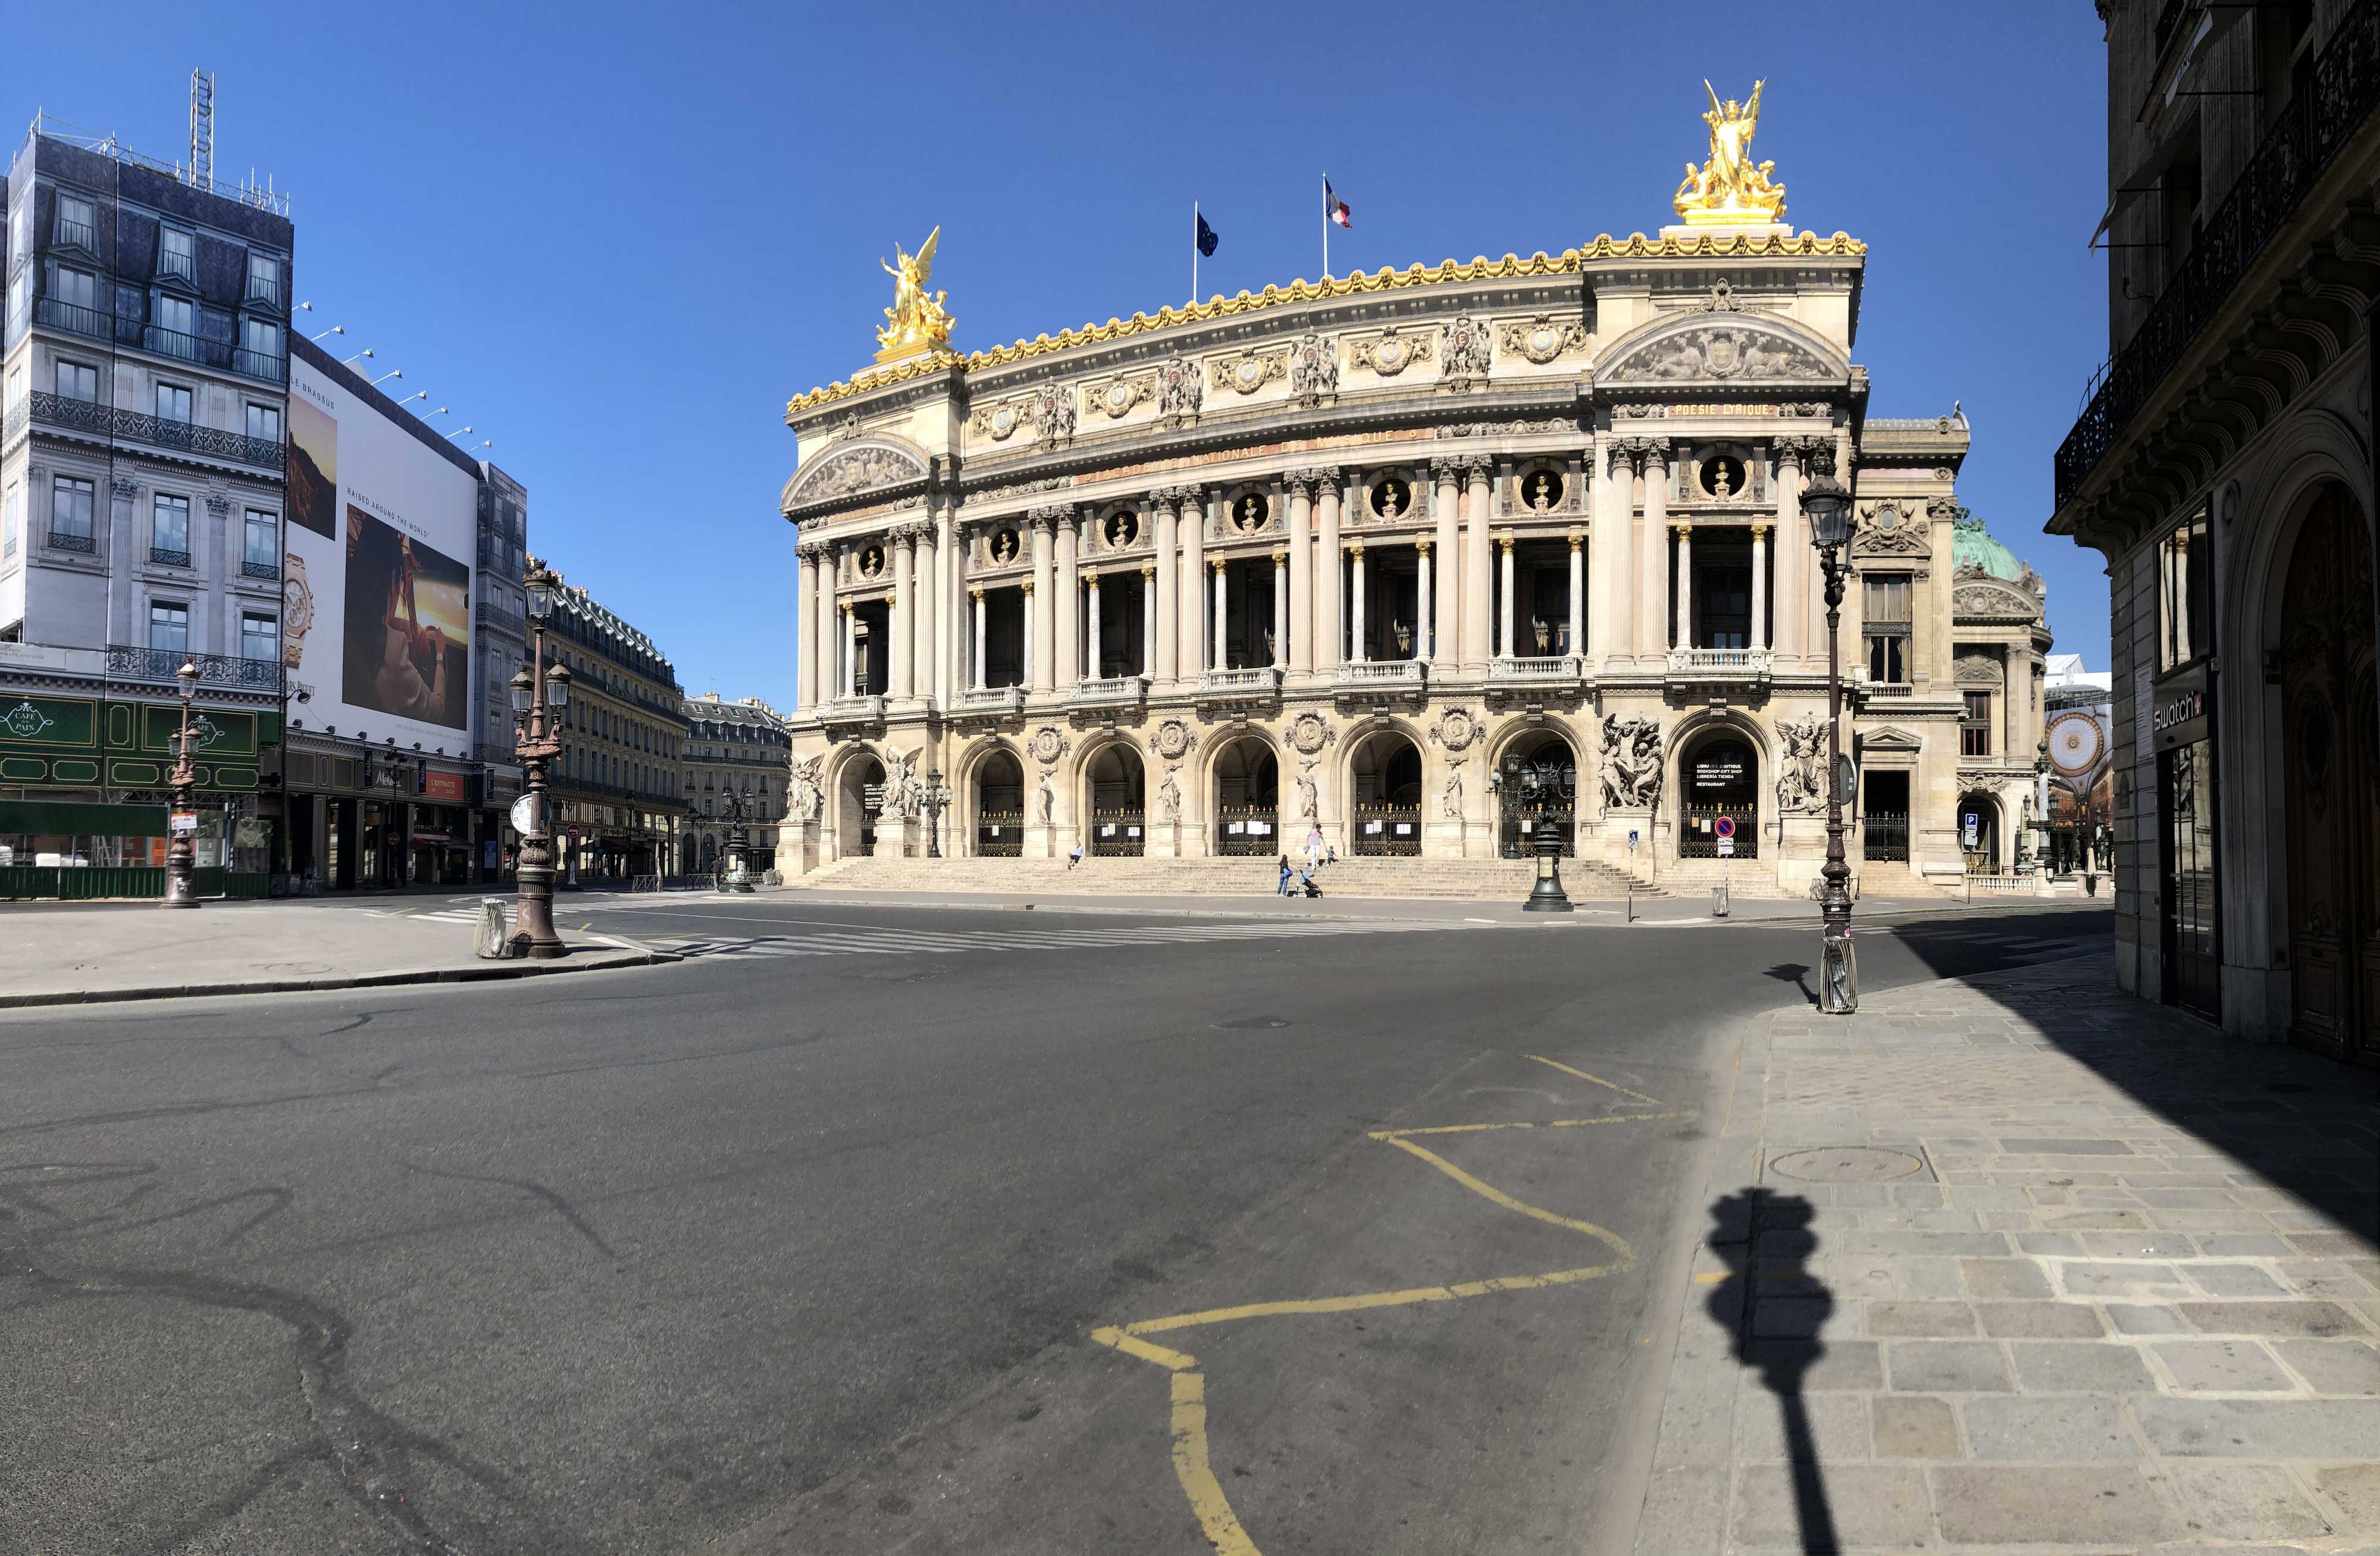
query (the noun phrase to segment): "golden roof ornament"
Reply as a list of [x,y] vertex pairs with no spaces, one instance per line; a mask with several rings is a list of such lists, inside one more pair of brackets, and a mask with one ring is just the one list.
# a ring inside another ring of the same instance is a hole
[[875,332],[880,346],[874,359],[882,364],[949,348],[948,340],[953,319],[943,307],[946,292],[928,292],[939,235],[938,225],[914,257],[904,252],[896,243],[896,263],[879,262],[896,282],[895,303],[884,310],[890,323]]
[[1717,230],[1791,233],[1783,219],[1785,188],[1770,181],[1774,162],[1753,163],[1749,147],[1755,134],[1764,81],[1756,80],[1748,102],[1720,101],[1706,79],[1706,87],[1711,108],[1703,116],[1709,128],[1709,158],[1699,169],[1690,163],[1673,202],[1684,225],[1663,228],[1663,236],[1686,236]]

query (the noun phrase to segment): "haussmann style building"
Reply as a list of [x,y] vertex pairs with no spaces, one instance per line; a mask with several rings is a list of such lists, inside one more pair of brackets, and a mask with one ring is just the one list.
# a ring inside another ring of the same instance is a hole
[[1797,500],[1805,478],[1828,470],[1854,487],[1858,522],[1840,634],[1849,688],[1845,748],[1858,762],[1853,864],[1871,895],[1963,875],[2030,890],[2046,632],[2042,582],[1959,504],[1964,417],[1871,418],[1868,377],[1854,359],[1867,249],[1785,225],[1781,188],[1742,154],[1756,108],[1715,114],[1711,163],[1677,193],[1678,225],[1560,252],[1302,282],[960,355],[925,250],[905,257],[873,367],[788,404],[799,457],[781,506],[797,529],[798,707],[789,720],[793,786],[777,857],[788,877],[853,857],[920,858],[938,839],[950,857],[1273,857],[1318,833],[1344,858],[1514,859],[1548,818],[1584,874],[1803,893],[1824,861],[1828,650],[1817,561]]
[[2109,88],[2107,250],[2111,353],[2084,411],[2056,456],[2052,531],[2101,553],[2113,580],[2111,722],[2117,979],[2124,989],[2195,1011],[2252,1039],[2288,1040],[2370,1065],[2380,1055],[2380,747],[2375,747],[2372,332],[2380,294],[2380,5],[2370,0],[2228,6],[2180,0],[2104,0]]

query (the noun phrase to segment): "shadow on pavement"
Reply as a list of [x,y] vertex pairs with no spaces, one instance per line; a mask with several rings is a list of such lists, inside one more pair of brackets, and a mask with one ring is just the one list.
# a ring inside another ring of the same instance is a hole
[[1712,1319],[1733,1335],[1733,1355],[1741,1366],[1758,1368],[1764,1386],[1779,1399],[1803,1550],[1805,1556],[1829,1556],[1840,1550],[1803,1393],[1803,1377],[1826,1352],[1818,1333],[1835,1306],[1828,1289],[1805,1271],[1818,1241],[1811,1227],[1815,1210],[1804,1197],[1753,1187],[1721,1197],[1709,1208],[1716,1225],[1709,1245],[1730,1266],[1726,1278],[1714,1286],[1705,1307]]
[[1817,1004],[1817,998],[1806,980],[1806,976],[1810,970],[1807,965],[1788,963],[1779,965],[1767,970],[1766,976],[1778,980],[1795,984],[1806,1001],[1814,1006]]

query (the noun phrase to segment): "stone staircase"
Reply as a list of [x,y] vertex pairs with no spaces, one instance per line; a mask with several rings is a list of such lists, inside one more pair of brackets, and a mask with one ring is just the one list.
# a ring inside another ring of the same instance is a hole
[[[788,883],[796,889],[984,893],[1019,894],[1269,895],[1277,889],[1278,869],[1274,857],[1136,858],[1091,857],[1070,872],[1063,859],[856,857],[836,860]],[[1357,857],[1325,866],[1318,881],[1326,894],[1356,897],[1522,901],[1535,881],[1535,861]],[[1575,900],[1602,900],[1626,894],[1625,875],[1599,862],[1565,860],[1560,868],[1565,890]],[[1639,896],[1658,894],[1638,884]]]

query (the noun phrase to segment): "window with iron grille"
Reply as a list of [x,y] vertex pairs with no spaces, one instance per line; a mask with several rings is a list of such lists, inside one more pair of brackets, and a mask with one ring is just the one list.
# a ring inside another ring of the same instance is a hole
[[175,275],[195,283],[195,238],[193,234],[166,227],[160,227],[157,272],[159,275]]
[[1988,756],[1991,752],[1991,712],[1992,694],[1987,691],[1970,691],[1962,694],[1962,713],[1961,724],[1961,755],[1965,756]]
[[280,299],[280,269],[278,261],[270,256],[250,254],[248,263],[248,298],[278,305]]
[[55,241],[60,244],[72,244],[96,252],[95,222],[95,206],[91,201],[62,194],[57,201]]
[[243,556],[243,573],[246,577],[271,578],[279,577],[280,562],[277,517],[270,512],[250,508],[246,511]]
[[170,565],[188,566],[190,560],[189,537],[189,502],[187,496],[160,493],[153,499],[152,560]]

